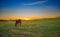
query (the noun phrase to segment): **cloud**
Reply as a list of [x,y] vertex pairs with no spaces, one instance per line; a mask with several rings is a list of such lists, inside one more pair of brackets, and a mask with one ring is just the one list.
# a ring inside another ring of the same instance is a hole
[[26,5],[32,5],[41,4],[47,2],[47,0],[43,1],[39,1],[27,4],[23,4]]

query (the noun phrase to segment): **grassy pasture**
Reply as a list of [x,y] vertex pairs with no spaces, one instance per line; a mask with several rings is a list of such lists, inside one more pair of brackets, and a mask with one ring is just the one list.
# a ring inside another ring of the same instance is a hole
[[19,24],[17,28],[14,27],[15,23],[15,21],[0,21],[0,37],[60,37],[60,19],[59,18],[56,18],[52,19],[47,19],[35,20],[26,21],[22,21],[22,25],[20,26]]

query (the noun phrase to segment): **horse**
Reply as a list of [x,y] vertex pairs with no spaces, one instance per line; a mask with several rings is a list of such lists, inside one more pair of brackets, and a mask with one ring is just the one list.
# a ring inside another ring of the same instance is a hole
[[19,19],[15,21],[15,26],[16,28],[19,23],[21,27],[21,19]]

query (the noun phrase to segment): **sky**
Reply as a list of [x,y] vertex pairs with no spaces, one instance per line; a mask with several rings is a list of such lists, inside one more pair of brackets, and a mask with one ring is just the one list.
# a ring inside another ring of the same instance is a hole
[[60,0],[0,0],[1,4],[0,2],[0,18],[9,17],[18,17],[16,18],[21,17],[33,17],[46,16],[60,16]]

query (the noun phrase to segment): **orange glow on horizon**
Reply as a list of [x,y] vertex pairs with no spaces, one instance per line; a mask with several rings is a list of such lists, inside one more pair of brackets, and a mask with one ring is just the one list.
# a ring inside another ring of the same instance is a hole
[[29,18],[24,18],[24,20],[32,20]]
[[[43,18],[55,18],[59,16],[36,16],[36,17],[20,17],[20,18],[17,17],[0,17],[0,20],[16,20],[16,19],[21,19],[21,20],[36,20],[36,19],[43,19]],[[59,17],[60,17],[60,16]]]

